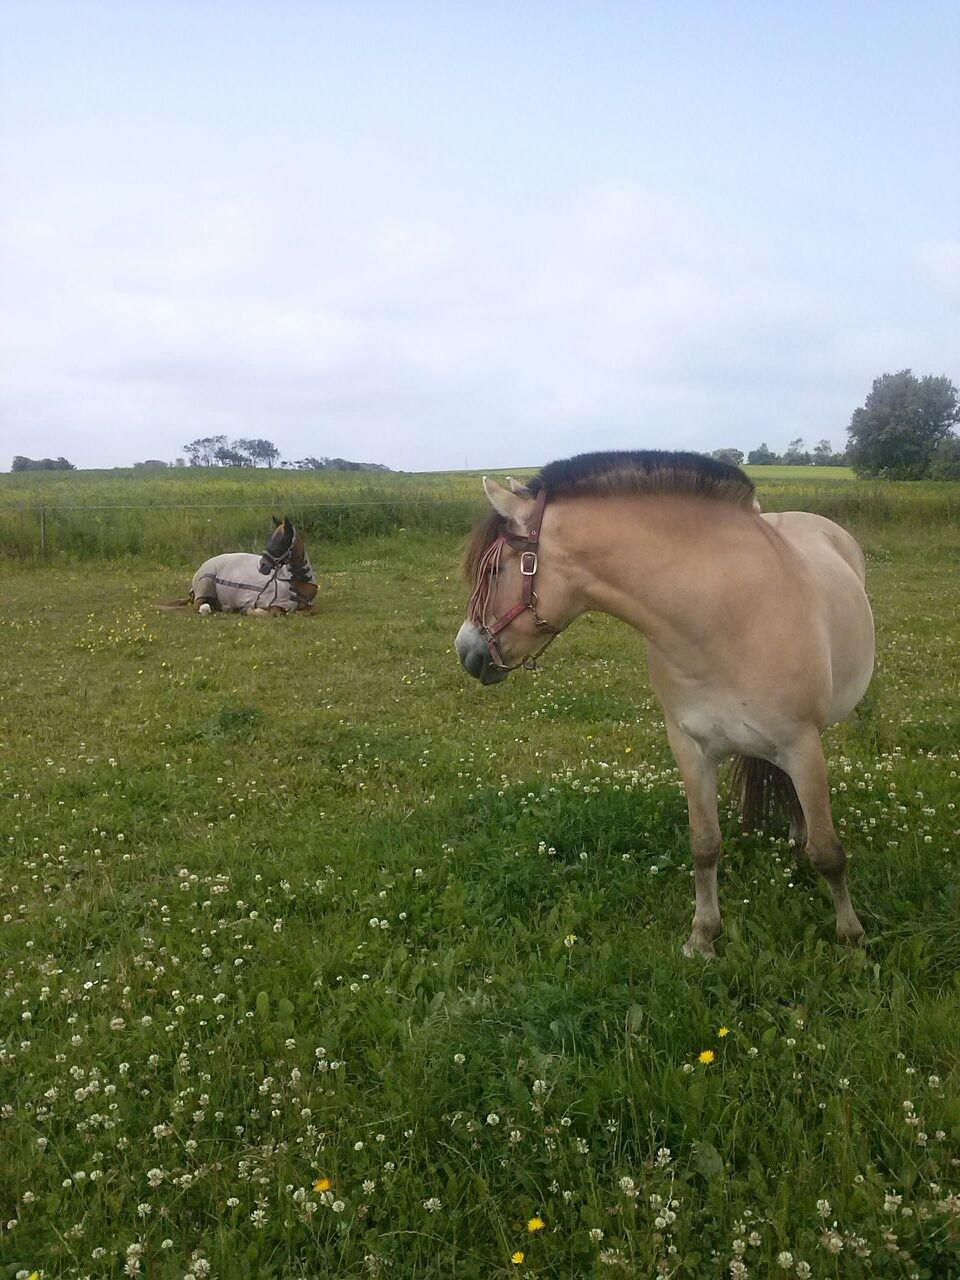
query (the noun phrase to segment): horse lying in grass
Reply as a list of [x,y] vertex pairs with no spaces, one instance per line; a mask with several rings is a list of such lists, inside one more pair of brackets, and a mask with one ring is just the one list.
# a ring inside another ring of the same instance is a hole
[[864,557],[852,536],[826,518],[803,512],[761,514],[752,482],[739,468],[695,454],[646,451],[587,454],[549,464],[524,487],[482,481],[494,513],[476,529],[465,556],[464,569],[474,588],[467,617],[456,638],[456,651],[467,672],[489,686],[534,660],[579,614],[596,609],[621,619],[645,635],[651,683],[665,714],[667,735],[686,791],[695,879],[696,909],[685,953],[712,956],[721,925],[716,876],[721,843],[717,798],[717,767],[722,758],[735,755],[744,825],[757,827],[777,798],[790,802],[793,835],[827,882],[835,903],[838,938],[856,943],[864,934],[847,889],[844,850],[834,830],[821,732],[850,713],[868,688],[874,660],[874,622],[864,587]]
[[193,606],[198,613],[205,615],[215,612],[238,612],[254,616],[280,616],[290,612],[311,610],[318,588],[317,579],[306,552],[302,534],[286,515],[282,521],[273,518],[274,530],[263,553],[259,555],[243,552],[225,553],[208,559],[195,573],[189,597],[165,607]]

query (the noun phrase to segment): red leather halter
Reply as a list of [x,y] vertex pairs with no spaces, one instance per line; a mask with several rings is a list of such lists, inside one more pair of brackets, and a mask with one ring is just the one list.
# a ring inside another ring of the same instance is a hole
[[[538,567],[538,544],[547,496],[545,488],[541,488],[536,497],[527,537],[516,537],[503,533],[484,552],[478,566],[477,582],[469,604],[467,617],[477,628],[485,642],[493,663],[502,670],[514,670],[521,666],[532,667],[538,658],[562,630],[554,626],[541,617],[537,609],[537,598],[534,585]],[[496,639],[512,621],[526,611],[531,611],[538,630],[550,633],[546,641],[536,654],[511,667],[507,667],[502,658]],[[495,577],[499,567],[503,549],[507,545],[520,550],[520,572],[522,576],[521,599],[502,616],[491,624],[486,621]]]

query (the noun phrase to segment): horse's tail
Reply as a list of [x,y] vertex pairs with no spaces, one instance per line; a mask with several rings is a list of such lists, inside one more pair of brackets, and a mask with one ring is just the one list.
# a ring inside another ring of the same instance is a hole
[[156,602],[155,607],[162,610],[171,610],[191,606],[194,601],[194,594],[191,589],[188,596],[167,601]]
[[734,796],[740,808],[743,830],[752,831],[767,828],[773,819],[789,816],[792,833],[798,836],[805,831],[804,815],[794,784],[787,773],[766,760],[742,755],[735,756],[731,781]]

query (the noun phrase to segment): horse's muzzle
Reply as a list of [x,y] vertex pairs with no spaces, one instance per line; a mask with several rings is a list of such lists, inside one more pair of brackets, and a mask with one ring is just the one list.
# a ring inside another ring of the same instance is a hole
[[464,622],[457,635],[455,642],[455,648],[462,665],[467,672],[486,686],[498,683],[507,678],[509,671],[493,662],[487,643],[476,626],[470,622]]

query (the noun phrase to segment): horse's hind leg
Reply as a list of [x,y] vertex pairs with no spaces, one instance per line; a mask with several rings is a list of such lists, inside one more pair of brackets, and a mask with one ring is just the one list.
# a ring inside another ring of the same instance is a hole
[[714,941],[722,929],[717,888],[717,872],[721,843],[717,804],[716,762],[708,758],[694,739],[668,720],[667,725],[668,738],[684,784],[688,808],[691,850],[694,868],[696,902],[691,934],[683,949],[687,956],[699,954],[709,957],[715,956]]
[[811,863],[823,876],[831,892],[836,910],[837,936],[842,941],[856,943],[863,937],[864,931],[850,900],[846,875],[846,854],[833,825],[826,766],[819,734],[812,726],[786,755],[786,760],[783,766],[793,782],[802,808],[806,827],[806,851]]

